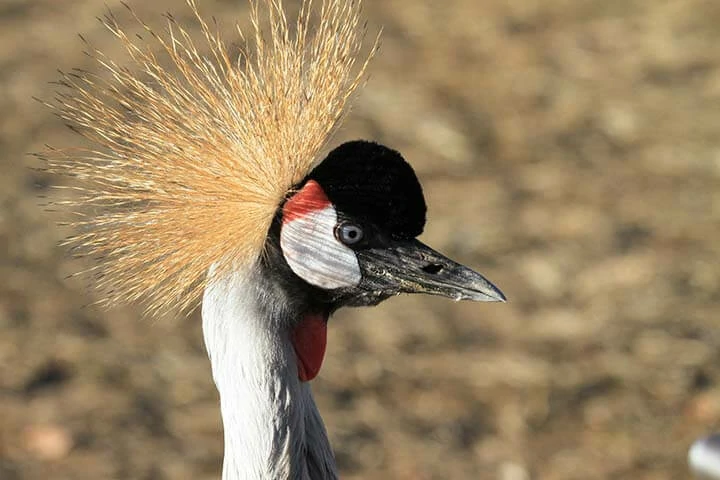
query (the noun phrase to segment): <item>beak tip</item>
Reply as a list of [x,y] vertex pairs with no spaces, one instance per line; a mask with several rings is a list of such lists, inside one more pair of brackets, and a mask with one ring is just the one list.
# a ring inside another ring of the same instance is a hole
[[479,294],[472,299],[479,302],[492,302],[507,303],[507,298],[503,292],[498,288],[494,285],[486,280],[487,283],[482,286],[485,288],[479,289]]
[[496,288],[492,294],[491,293],[489,301],[492,302],[507,303],[507,298],[500,290]]
[[479,302],[489,302],[507,303],[507,298],[501,291],[496,288],[492,289],[485,289],[482,291],[475,291],[469,294],[462,295],[457,297],[458,300],[469,300]]
[[503,292],[497,287],[492,283],[483,277],[482,278],[481,287],[476,290],[479,295],[472,299],[478,301],[507,303],[507,298]]

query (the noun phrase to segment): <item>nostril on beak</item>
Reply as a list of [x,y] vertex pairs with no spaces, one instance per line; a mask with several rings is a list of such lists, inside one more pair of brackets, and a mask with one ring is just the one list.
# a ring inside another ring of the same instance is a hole
[[426,273],[433,275],[438,273],[443,269],[443,265],[439,264],[429,264],[421,268]]

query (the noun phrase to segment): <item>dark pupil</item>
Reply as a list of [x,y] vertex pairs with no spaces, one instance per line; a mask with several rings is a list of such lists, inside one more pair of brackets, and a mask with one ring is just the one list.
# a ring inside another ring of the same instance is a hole
[[353,244],[358,242],[362,239],[363,235],[362,229],[356,225],[348,224],[344,224],[339,227],[339,232],[338,238],[344,243],[349,244]]

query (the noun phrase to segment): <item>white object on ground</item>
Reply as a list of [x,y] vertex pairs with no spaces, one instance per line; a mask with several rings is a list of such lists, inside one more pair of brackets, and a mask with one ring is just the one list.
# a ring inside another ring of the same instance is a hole
[[720,433],[715,433],[708,436],[700,438],[693,443],[688,452],[688,462],[693,473],[701,478],[712,479],[720,479]]

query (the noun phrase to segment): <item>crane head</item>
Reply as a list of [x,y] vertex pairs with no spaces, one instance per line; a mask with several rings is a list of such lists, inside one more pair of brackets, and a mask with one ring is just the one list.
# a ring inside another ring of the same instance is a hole
[[392,296],[404,293],[420,293],[443,296],[459,300],[490,301],[506,301],[502,292],[480,274],[450,259],[415,238],[422,233],[426,218],[426,206],[421,186],[412,168],[397,151],[375,143],[364,141],[352,141],[339,146],[308,174],[280,209],[276,232],[283,258],[294,274],[310,286],[331,310],[344,306],[374,305]]
[[[326,0],[315,22],[309,0],[305,0],[293,33],[279,0],[262,2],[267,8],[251,8],[252,35],[241,35],[240,61],[200,14],[194,1],[188,1],[202,35],[197,38],[170,16],[168,32],[155,32],[140,22],[152,35],[138,37],[126,33],[111,14],[101,21],[129,52],[130,66],[117,64],[97,49],[89,52],[106,79],[74,73],[62,76],[56,103],[47,104],[92,143],[90,149],[50,149],[39,154],[51,173],[71,176],[77,185],[66,204],[78,210],[77,234],[67,241],[77,253],[99,259],[93,269],[100,302],[107,305],[141,301],[149,315],[175,309],[188,311],[196,307],[207,285],[240,272],[252,272],[259,259],[275,255],[264,267],[283,270],[272,278],[290,286],[296,298],[328,312],[345,305],[372,305],[399,293],[422,293],[482,301],[503,301],[503,294],[481,275],[446,258],[417,240],[425,224],[426,206],[417,176],[398,152],[374,143],[359,141],[342,144],[312,169],[318,154],[342,118],[348,100],[362,82],[364,71],[378,44],[364,57],[359,1]],[[267,43],[261,26],[269,22]],[[200,59],[198,51],[212,52]]]

